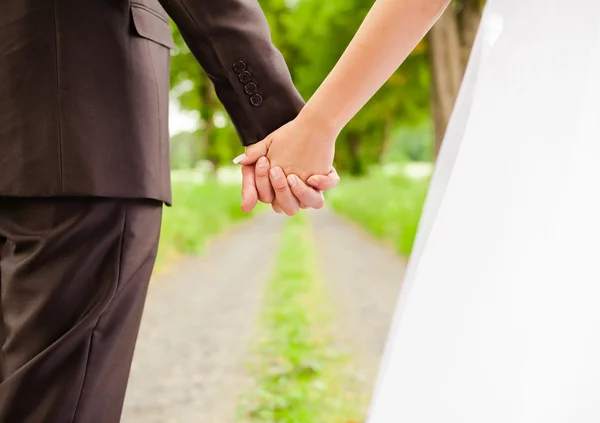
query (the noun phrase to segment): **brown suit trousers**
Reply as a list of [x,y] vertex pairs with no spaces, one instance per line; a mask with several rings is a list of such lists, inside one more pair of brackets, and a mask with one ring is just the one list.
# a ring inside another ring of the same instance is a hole
[[153,200],[80,199],[20,199],[0,197],[0,285],[2,296],[0,311],[0,342],[3,346],[0,357],[0,423],[111,423],[119,421],[133,352],[150,276],[156,255],[163,204]]

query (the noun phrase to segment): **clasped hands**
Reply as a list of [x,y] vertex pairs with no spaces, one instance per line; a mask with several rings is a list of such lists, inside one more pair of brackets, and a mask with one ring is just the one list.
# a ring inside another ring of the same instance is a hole
[[242,165],[242,211],[249,212],[256,206],[257,202],[270,203],[277,213],[284,213],[291,216],[297,213],[300,208],[322,208],[325,202],[322,191],[328,190],[336,186],[341,180],[332,165],[335,151],[335,141],[339,132],[324,125],[320,125],[300,114],[297,118],[272,133],[263,140],[246,148],[246,152],[235,159],[234,163]]

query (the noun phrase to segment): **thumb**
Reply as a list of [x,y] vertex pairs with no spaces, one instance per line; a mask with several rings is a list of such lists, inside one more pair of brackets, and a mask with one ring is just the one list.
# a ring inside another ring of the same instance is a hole
[[266,156],[271,139],[267,138],[263,140],[252,145],[246,147],[245,153],[237,157],[233,160],[234,164],[249,165],[255,163],[261,156]]

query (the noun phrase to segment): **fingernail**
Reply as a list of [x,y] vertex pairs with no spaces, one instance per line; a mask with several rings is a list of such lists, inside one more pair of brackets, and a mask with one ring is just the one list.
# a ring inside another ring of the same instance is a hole
[[318,179],[316,178],[309,178],[307,181],[311,186],[316,187],[318,186]]
[[270,171],[270,177],[273,179],[278,179],[280,175],[279,174],[278,170],[274,168],[273,167]]
[[233,159],[233,163],[235,164],[239,164],[240,162],[246,158],[246,154],[242,154]]
[[258,166],[263,167],[267,166],[268,165],[268,161],[267,161],[266,157],[262,156],[258,161]]
[[297,182],[296,176],[292,175],[291,175],[289,176],[288,177],[288,181],[291,186],[294,187],[296,186]]

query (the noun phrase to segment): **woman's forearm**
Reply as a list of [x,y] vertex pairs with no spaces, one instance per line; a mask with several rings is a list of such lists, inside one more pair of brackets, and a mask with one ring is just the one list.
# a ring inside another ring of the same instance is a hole
[[450,0],[377,0],[366,17],[355,36],[334,68],[303,109],[300,115],[312,121],[321,123],[334,131],[340,131],[349,121],[381,87],[397,69],[425,35],[446,7]]

